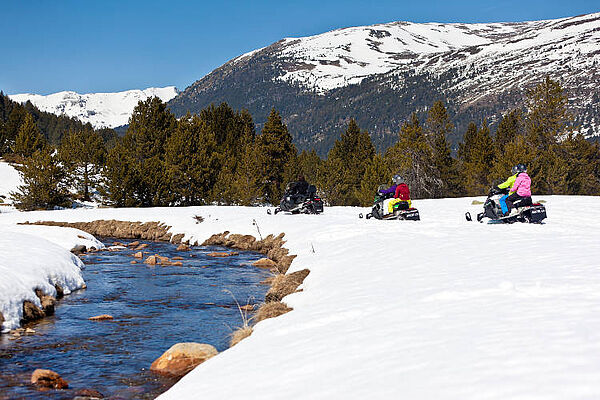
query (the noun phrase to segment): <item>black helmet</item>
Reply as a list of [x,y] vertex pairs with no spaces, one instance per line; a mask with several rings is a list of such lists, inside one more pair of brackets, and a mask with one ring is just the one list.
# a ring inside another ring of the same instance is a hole
[[393,182],[397,185],[398,185],[405,182],[403,178],[399,175],[395,174],[393,178]]
[[520,173],[527,172],[527,168],[525,164],[519,163],[512,168],[511,172],[514,174]]

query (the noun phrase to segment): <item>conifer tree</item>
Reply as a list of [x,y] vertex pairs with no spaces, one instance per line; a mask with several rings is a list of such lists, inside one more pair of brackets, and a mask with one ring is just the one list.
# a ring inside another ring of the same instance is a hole
[[290,167],[290,163],[296,155],[296,148],[292,142],[292,138],[288,131],[279,114],[274,108],[270,114],[262,130],[262,134],[257,138],[258,153],[258,157],[260,161],[260,170],[265,180],[262,190],[266,197],[266,200],[272,204],[278,203],[283,193],[285,186],[286,170]]
[[37,127],[32,116],[28,113],[23,123],[19,128],[13,147],[13,152],[23,157],[29,157],[36,151],[42,149],[48,145],[46,140]]
[[357,206],[361,204],[360,197],[360,183],[365,174],[365,170],[375,154],[375,150],[368,132],[360,130],[355,120],[351,119],[347,129],[335,143],[329,153],[325,164],[326,174],[324,189],[327,201],[333,205],[350,205]]
[[523,112],[519,109],[513,109],[504,115],[498,125],[494,138],[494,142],[496,158],[502,157],[505,145],[514,140],[518,136],[524,136],[525,133]]
[[494,158],[494,145],[487,122],[485,120],[479,130],[474,123],[470,123],[463,138],[464,142],[459,145],[459,159],[461,163],[462,180],[465,187],[466,194],[471,196],[480,195],[487,192],[490,184],[490,174]]
[[168,138],[176,129],[177,121],[174,116],[160,99],[153,97],[144,101],[140,101],[134,109],[127,132],[115,147],[109,153],[105,170],[108,197],[113,204],[125,206],[155,206],[168,205],[170,198],[167,178],[164,171],[165,161],[165,145]]
[[24,184],[18,187],[18,191],[10,194],[17,208],[23,210],[50,209],[58,206],[61,207],[68,205],[68,195],[67,186],[65,181],[66,177],[65,169],[61,166],[58,158],[52,154],[52,150],[48,145],[36,151],[30,156],[25,159],[22,165],[17,168],[23,180]]
[[435,168],[431,147],[428,143],[417,115],[413,113],[408,121],[405,121],[400,129],[398,142],[388,149],[386,153],[385,158],[392,171],[403,176],[411,191],[411,197],[416,198],[422,198],[431,197],[435,191],[441,184],[437,171]]
[[375,154],[373,158],[365,170],[363,177],[360,182],[359,200],[361,206],[369,206],[373,204],[374,196],[376,191],[380,185],[384,185],[390,182],[391,172],[383,156],[379,154]]
[[213,131],[197,116],[193,116],[187,115],[178,121],[176,130],[167,140],[165,147],[166,158],[165,163],[169,195],[167,199],[169,204],[186,206],[207,204],[218,173],[218,159],[216,151],[216,139]]
[[74,131],[63,137],[59,150],[59,155],[61,160],[64,164],[69,182],[76,187],[83,200],[87,201],[91,200],[90,191],[95,189],[99,183],[99,175],[105,162],[106,152],[103,140],[97,132],[93,131]]
[[441,101],[437,101],[429,110],[425,126],[425,130],[429,143],[432,148],[433,160],[434,166],[437,171],[437,177],[441,185],[438,187],[433,187],[432,192],[434,197],[448,197],[461,195],[460,180],[455,159],[451,156],[451,147],[446,137],[451,133],[453,127],[446,109],[444,105]]

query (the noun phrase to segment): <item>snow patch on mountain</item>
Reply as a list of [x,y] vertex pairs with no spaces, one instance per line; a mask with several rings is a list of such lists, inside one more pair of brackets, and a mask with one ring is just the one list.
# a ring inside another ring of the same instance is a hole
[[65,115],[76,118],[85,123],[89,123],[96,128],[113,128],[127,124],[132,113],[139,101],[143,101],[151,97],[159,97],[164,103],[175,97],[179,91],[173,86],[159,88],[149,88],[142,90],[131,90],[113,93],[97,93],[81,94],[71,91],[65,91],[47,95],[29,94],[22,94],[8,95],[12,100],[22,103],[29,101],[41,110],[58,115]]
[[[276,78],[322,93],[337,88],[359,83],[367,77],[386,73],[411,71],[440,74],[452,68],[462,69],[465,79],[471,72],[484,70],[485,75],[477,79],[488,87],[493,86],[502,89],[515,83],[524,84],[534,76],[545,73],[559,73],[567,79],[574,79],[581,74],[596,70],[600,60],[600,13],[552,20],[511,23],[458,24],[398,22],[340,29],[315,36],[283,39],[278,57],[282,62],[284,73]],[[463,82],[455,82],[458,88]]]

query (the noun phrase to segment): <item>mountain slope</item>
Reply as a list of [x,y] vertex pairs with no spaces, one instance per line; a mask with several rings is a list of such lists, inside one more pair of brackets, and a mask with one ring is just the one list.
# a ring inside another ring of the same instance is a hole
[[327,151],[350,117],[356,118],[362,127],[369,130],[381,149],[391,142],[402,120],[415,110],[422,112],[437,99],[446,101],[456,123],[455,141],[469,120],[481,121],[484,117],[494,123],[502,112],[521,103],[524,89],[536,84],[547,74],[558,80],[568,89],[572,109],[587,136],[600,135],[600,98],[594,92],[600,80],[600,13],[576,17],[519,23],[453,24],[399,22],[341,29],[310,37],[285,39],[266,47],[235,58],[193,84],[170,102],[170,106],[179,116],[188,111],[196,112],[210,104],[225,101],[238,108],[247,108],[260,124],[264,121],[271,107],[279,108],[300,147],[316,147],[322,153]]
[[100,93],[80,94],[70,91],[64,91],[48,95],[22,94],[8,95],[12,100],[22,103],[29,101],[42,111],[49,112],[59,115],[65,114],[70,117],[74,117],[85,123],[89,122],[96,128],[113,128],[127,124],[134,108],[139,102],[155,96],[166,102],[177,96],[177,89],[173,86],[161,88],[150,88],[143,90],[131,90],[113,93]]

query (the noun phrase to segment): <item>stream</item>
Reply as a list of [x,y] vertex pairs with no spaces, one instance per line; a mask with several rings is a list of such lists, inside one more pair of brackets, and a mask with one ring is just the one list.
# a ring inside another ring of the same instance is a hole
[[[110,399],[154,399],[177,381],[149,372],[150,364],[171,346],[180,342],[196,342],[212,344],[219,352],[227,349],[232,331],[243,323],[236,301],[241,305],[257,304],[263,301],[269,286],[259,283],[269,276],[269,272],[252,266],[252,262],[262,257],[259,253],[239,251],[238,255],[220,258],[207,256],[212,252],[230,252],[230,249],[219,247],[192,247],[192,251],[176,251],[177,246],[169,243],[142,241],[150,246],[142,251],[171,258],[182,257],[183,266],[146,265],[133,257],[134,250],[103,251],[81,256],[87,267],[82,272],[88,288],[73,293],[58,301],[54,315],[26,326],[36,331],[12,341],[10,334],[0,335],[0,399],[71,399],[78,389],[95,389]],[[29,383],[30,375],[36,368],[50,369],[60,374],[69,384],[69,389],[40,391]],[[115,320],[91,321],[87,318],[108,313]],[[116,239],[102,239],[108,247]],[[126,245],[132,241],[118,239]]]

